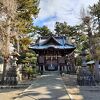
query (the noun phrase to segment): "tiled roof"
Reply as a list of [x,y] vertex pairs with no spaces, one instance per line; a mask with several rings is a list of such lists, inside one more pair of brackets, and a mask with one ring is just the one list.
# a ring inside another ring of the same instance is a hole
[[52,36],[48,37],[41,37],[38,42],[40,45],[49,40],[52,38],[53,39],[60,44],[63,45],[66,40],[67,39],[63,36]]
[[[43,37],[39,38],[35,45],[31,45],[31,47],[30,48],[34,50],[38,49],[37,50],[52,48],[57,49],[75,49],[75,46],[67,43],[66,37],[64,36],[52,36],[48,37]],[[53,41],[53,43],[50,42]],[[56,45],[55,46],[55,44],[56,44]]]

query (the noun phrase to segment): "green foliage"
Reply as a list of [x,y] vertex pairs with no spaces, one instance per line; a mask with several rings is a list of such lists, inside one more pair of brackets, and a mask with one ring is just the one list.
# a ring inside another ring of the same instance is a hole
[[76,59],[76,66],[81,66],[82,64],[82,60],[80,56],[79,55]]
[[28,74],[33,75],[33,74],[37,74],[36,68],[28,67],[30,66],[25,66],[23,70]]
[[36,18],[38,13],[39,13],[39,7],[38,9],[39,1],[40,0],[17,0],[17,11],[16,22],[15,20],[16,24],[15,25],[17,29],[18,33],[19,47],[19,51],[20,55],[18,59],[19,59],[18,62],[19,63],[27,64],[26,63],[32,64],[36,63],[36,58],[34,52],[28,50],[29,45],[32,41],[31,37],[29,36],[30,32],[33,32],[33,18]]
[[46,36],[51,34],[51,33],[50,29],[46,26],[40,27],[37,26],[33,29],[35,29],[35,32],[41,36]]
[[[97,32],[97,29],[100,34],[100,0],[97,2],[97,3],[92,6],[88,7],[90,8],[90,13],[93,19],[93,23],[96,30]],[[100,36],[100,35],[99,34],[99,36]]]
[[62,34],[68,36],[73,36],[76,32],[76,27],[68,25],[67,24],[66,22],[62,23],[58,22],[56,22],[55,26],[55,30],[56,34],[60,34],[58,35]]
[[97,3],[92,6],[90,6],[90,13],[93,18],[93,22],[95,29],[95,31],[93,39],[93,43],[95,46],[96,56],[95,54],[95,59],[99,59],[100,61],[100,0],[97,2]]
[[26,73],[28,73],[33,74],[33,70],[32,67],[29,67],[25,66],[24,69]]
[[90,9],[90,13],[93,17],[94,16],[98,18],[100,15],[100,0],[97,4],[93,4],[95,5],[89,7]]
[[18,59],[18,63],[20,64],[23,63],[21,64],[26,64],[30,65],[31,64],[35,65],[36,63],[36,56],[34,52],[26,51],[22,53],[21,53]]
[[32,29],[33,23],[33,17],[36,17],[39,12],[38,3],[39,5],[39,0],[17,0],[18,7],[17,8],[17,15],[19,15],[15,18],[17,19],[17,24],[16,22],[19,32],[21,33],[25,33],[23,34],[28,33],[33,30],[30,29]]
[[22,19],[29,20],[30,20],[31,15],[36,16],[38,14],[39,10],[40,9],[37,9],[39,1],[40,0],[17,0],[18,6],[17,10],[18,14],[18,16],[22,18]]
[[21,38],[20,41],[20,46],[21,50],[24,50],[22,51],[27,50],[28,50],[28,47],[31,42],[32,42],[31,38],[27,37],[23,38]]
[[89,53],[86,57],[87,61],[90,61],[91,59],[91,54]]
[[[31,64],[36,62],[35,57],[36,56],[30,56],[26,54],[27,52],[31,53],[33,53],[28,51],[28,47],[31,42],[31,40],[29,36],[28,35],[29,33],[33,31],[33,18],[36,18],[39,11],[38,4],[39,4],[39,0],[0,0],[0,14],[1,18],[4,18],[6,14],[6,17],[4,21],[0,20],[0,31],[2,36],[3,46],[4,44],[3,49],[3,51],[2,49],[3,53],[4,59],[6,59],[4,63],[4,67],[3,71],[2,80],[3,83],[6,71],[6,67],[9,60],[8,59],[10,54],[8,45],[11,41],[14,45],[15,49],[18,49],[18,51],[20,54],[19,58],[18,63],[28,64],[28,66]],[[26,70],[29,71],[27,72],[33,73],[33,70],[30,68]],[[1,2],[4,1],[3,3]],[[17,6],[14,6],[15,5]]]

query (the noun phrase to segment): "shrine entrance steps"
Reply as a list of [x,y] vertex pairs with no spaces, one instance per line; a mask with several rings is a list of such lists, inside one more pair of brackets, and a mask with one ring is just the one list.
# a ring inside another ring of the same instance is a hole
[[58,71],[45,71],[44,70],[43,75],[48,75],[52,74],[55,75],[59,75],[61,73]]

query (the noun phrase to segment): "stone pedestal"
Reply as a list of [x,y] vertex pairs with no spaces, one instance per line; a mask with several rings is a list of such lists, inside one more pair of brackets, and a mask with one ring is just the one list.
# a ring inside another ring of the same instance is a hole
[[95,83],[94,78],[89,69],[87,66],[86,59],[86,52],[87,51],[83,50],[81,55],[82,57],[82,66],[78,71],[77,76],[77,80],[78,84],[84,86],[88,86],[95,85]]
[[12,54],[12,56],[11,61],[12,61],[11,65],[6,74],[5,80],[5,84],[10,85],[17,85],[18,82],[17,77],[17,69],[16,71],[17,67],[17,63],[16,63],[18,59],[16,58],[20,55],[16,52],[18,51],[14,51]]

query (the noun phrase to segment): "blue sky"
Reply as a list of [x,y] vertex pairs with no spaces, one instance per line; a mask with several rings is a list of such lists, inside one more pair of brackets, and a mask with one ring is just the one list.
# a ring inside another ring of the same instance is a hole
[[47,26],[53,31],[54,30],[54,26],[56,21],[60,22],[64,22],[64,21],[68,23],[70,25],[75,25],[80,23],[81,22],[80,17],[81,19],[80,15],[80,11],[83,7],[84,8],[87,10],[89,5],[93,5],[93,4],[98,2],[98,0],[40,0],[40,5],[39,3],[40,11],[37,18],[34,20],[34,24],[40,26],[46,25]]

